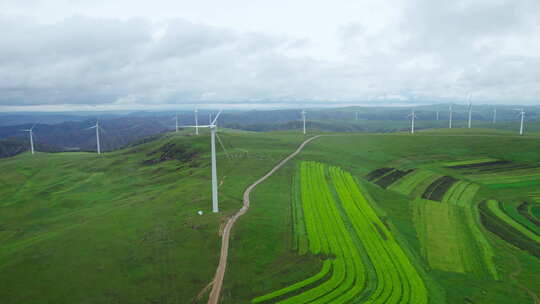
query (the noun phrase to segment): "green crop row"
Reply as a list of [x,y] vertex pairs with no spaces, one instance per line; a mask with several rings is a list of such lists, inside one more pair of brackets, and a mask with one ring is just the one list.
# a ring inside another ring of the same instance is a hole
[[427,188],[431,184],[436,180],[442,176],[429,170],[416,170],[405,176],[390,186],[389,189],[406,195],[415,197],[421,195]]
[[[327,257],[322,270],[314,276],[302,281],[252,300],[253,303],[260,303],[278,298],[282,299],[277,303],[348,303],[363,291],[366,284],[365,269],[357,248],[337,208],[335,201],[326,181],[324,165],[316,162],[302,162],[300,166],[300,189],[304,221],[309,242],[309,251],[314,254],[320,254]],[[330,267],[330,262],[332,271],[330,276],[326,267]]]
[[499,208],[501,208],[507,215],[520,224],[529,230],[538,235],[540,235],[540,227],[536,225],[536,224],[532,222],[518,211],[515,205],[509,204],[504,204],[500,202],[499,204]]
[[[504,240],[511,244],[528,252],[537,257],[540,257],[540,243],[523,233],[524,230],[527,231],[523,226],[513,220],[500,209],[497,201],[493,200],[490,200],[479,204],[480,215],[482,223],[487,229]],[[535,236],[532,232],[529,232],[529,236],[531,234]]]
[[474,198],[481,187],[477,184],[464,181],[459,181],[447,192],[443,200],[443,202],[463,208],[463,212],[465,223],[473,238],[476,241],[474,245],[478,248],[482,255],[482,259],[486,270],[493,278],[498,279],[498,274],[493,259],[494,255],[492,247],[479,227],[479,222],[474,202]]
[[350,219],[356,232],[361,240],[375,269],[378,283],[375,290],[367,299],[366,303],[427,303],[427,291],[423,281],[405,253],[393,237],[389,230],[381,221],[362,193],[353,177],[348,173],[336,167],[331,167],[330,174],[343,208]]
[[449,167],[458,166],[475,164],[492,162],[497,161],[497,159],[489,158],[482,158],[484,159],[479,159],[467,160],[451,162],[443,163],[442,165],[445,167]]
[[293,249],[298,251],[299,254],[305,254],[308,252],[308,248],[309,242],[305,225],[303,211],[302,211],[300,195],[300,177],[297,172],[293,177],[292,205],[293,227],[294,234],[293,245]]
[[490,211],[502,221],[508,225],[515,229],[528,238],[535,241],[535,242],[540,243],[540,237],[513,219],[504,212],[498,202],[494,200],[487,201],[487,206]]

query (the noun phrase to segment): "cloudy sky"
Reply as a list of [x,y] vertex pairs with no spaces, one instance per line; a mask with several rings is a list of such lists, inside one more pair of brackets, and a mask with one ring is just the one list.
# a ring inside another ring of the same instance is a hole
[[127,0],[0,0],[0,111],[19,110],[150,109],[182,107],[254,107],[409,104],[465,102],[468,94],[478,103],[540,104],[540,0],[458,0],[454,1],[414,0],[337,0],[333,1],[311,0],[200,0],[196,1],[172,0],[137,1]]

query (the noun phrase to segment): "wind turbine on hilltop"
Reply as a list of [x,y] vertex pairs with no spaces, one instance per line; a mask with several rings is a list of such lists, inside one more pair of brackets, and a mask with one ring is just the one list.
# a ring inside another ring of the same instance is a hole
[[471,128],[472,109],[472,104],[470,100],[471,98],[471,94],[469,94],[468,97],[468,128]]
[[406,116],[411,118],[411,134],[414,134],[415,128],[415,119],[418,117],[415,115],[415,111],[416,110],[412,109],[410,114]]
[[523,108],[519,108],[521,109],[515,109],[519,111],[520,119],[520,128],[519,135],[523,135],[524,129],[524,117],[525,113]]
[[223,148],[224,148],[222,143],[216,133],[216,123],[221,113],[221,110],[216,116],[213,121],[210,122],[209,125],[199,125],[197,124],[193,126],[180,126],[183,127],[193,127],[197,129],[200,128],[209,128],[211,132],[211,160],[212,182],[212,211],[215,213],[219,212],[218,199],[217,169],[216,152],[215,144],[216,136],[217,136],[219,141]]
[[34,145],[33,136],[34,138],[33,131],[34,126],[35,128],[35,123],[30,129],[25,129],[21,130],[21,131],[30,133],[29,134],[30,144],[31,150],[31,154],[34,154]]
[[303,134],[306,134],[306,111],[304,110],[302,110],[301,115],[302,115],[303,125]]
[[94,129],[96,129],[96,136],[97,154],[99,155],[101,154],[100,139],[100,132],[99,132],[101,128],[100,128],[99,124],[99,120],[96,120],[96,125],[90,127],[85,130]]
[[195,130],[195,134],[198,135],[199,135],[199,132],[198,127],[199,129],[198,122],[198,110],[196,109],[195,108],[194,112]]
[[452,105],[450,103],[449,108],[449,127],[451,130],[452,126],[452,117],[453,113],[452,109]]

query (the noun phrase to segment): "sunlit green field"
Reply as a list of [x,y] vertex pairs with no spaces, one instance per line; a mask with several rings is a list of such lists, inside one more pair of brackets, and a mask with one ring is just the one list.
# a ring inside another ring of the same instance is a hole
[[[222,298],[222,303],[270,303],[294,299],[331,303],[341,295],[345,303],[351,299],[374,300],[402,282],[416,282],[399,294],[406,294],[411,303],[427,299],[428,303],[534,303],[530,294],[540,294],[540,283],[537,279],[540,261],[534,254],[539,191],[536,164],[540,163],[540,142],[534,135],[519,137],[505,132],[475,129],[458,129],[407,134],[328,134],[310,143],[303,152],[253,191],[250,211],[240,219],[233,230]],[[25,154],[0,161],[0,303],[204,303],[206,294],[198,295],[212,279],[217,263],[220,243],[219,228],[230,215],[240,208],[243,190],[311,135],[304,136],[296,132],[249,133],[225,130],[220,134],[229,154],[219,148],[218,163],[221,214],[211,214],[210,196],[209,137],[206,133],[196,137],[183,133],[166,135],[157,140],[100,156],[91,153]],[[324,185],[333,208],[313,198],[309,184]],[[313,225],[327,220],[330,212],[342,227],[327,225],[318,230]],[[453,185],[432,187],[432,183],[445,175],[457,181]],[[387,274],[385,258],[403,266],[394,274]],[[368,174],[380,168],[393,168],[384,175],[369,181]],[[351,266],[341,275],[339,256],[345,261],[354,256]],[[374,252],[389,245],[389,256],[376,260]],[[503,160],[508,162],[485,167],[459,167]],[[482,219],[480,207],[489,200],[497,200],[490,205]],[[306,164],[319,164],[323,171],[310,171]],[[503,235],[498,227],[519,227]],[[286,288],[285,296],[264,298]],[[316,247],[313,237],[318,237],[327,247]],[[322,213],[308,213],[316,207],[328,209]],[[314,277],[307,286],[294,285]],[[348,251],[343,251],[343,242],[348,244]],[[392,296],[397,304],[402,296]]]

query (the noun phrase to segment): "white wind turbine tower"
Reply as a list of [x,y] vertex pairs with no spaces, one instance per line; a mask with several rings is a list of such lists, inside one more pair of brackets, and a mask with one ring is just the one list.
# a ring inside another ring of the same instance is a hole
[[493,113],[493,117],[492,124],[495,124],[496,122],[497,109],[495,108],[494,107]]
[[519,135],[523,135],[524,129],[524,117],[525,113],[523,108],[519,108],[521,109],[515,109],[519,111],[520,119],[520,128]]
[[439,121],[439,110],[436,110],[436,120]]
[[195,134],[198,135],[199,135],[199,131],[198,128],[199,130],[198,121],[198,111],[196,108],[194,111],[195,129]]
[[453,113],[452,109],[452,105],[449,105],[449,128],[452,128],[452,117]]
[[33,128],[35,127],[35,123],[30,129],[25,129],[21,130],[21,131],[30,133],[29,134],[30,142],[31,151],[31,154],[34,154],[34,149],[33,132]]
[[[217,168],[216,153],[215,142],[217,134],[216,133],[216,123],[222,111],[220,111],[209,125],[205,125],[185,126],[180,126],[183,127],[206,128],[209,128],[211,132],[211,160],[212,182],[212,211],[215,213],[219,212],[218,199],[218,195],[217,172]],[[218,136],[219,143],[222,144],[220,140]]]
[[472,109],[472,104],[470,100],[471,98],[471,94],[469,94],[468,97],[468,105],[469,103],[468,108],[468,128],[471,128]]
[[411,112],[408,116],[406,116],[411,118],[411,134],[414,134],[415,128],[415,119],[418,117],[415,115],[415,111],[413,108]]
[[96,136],[97,154],[99,155],[101,154],[100,139],[100,134],[99,132],[100,128],[99,124],[99,120],[97,120],[95,125],[91,127],[87,128],[87,130],[92,129],[96,129]]
[[302,110],[301,115],[302,115],[303,125],[303,134],[306,134],[306,111],[304,110]]
[[358,121],[359,115],[358,111],[356,111],[355,115],[356,113],[356,118],[355,116],[356,121]]

